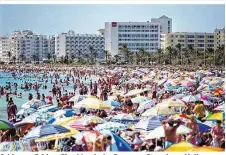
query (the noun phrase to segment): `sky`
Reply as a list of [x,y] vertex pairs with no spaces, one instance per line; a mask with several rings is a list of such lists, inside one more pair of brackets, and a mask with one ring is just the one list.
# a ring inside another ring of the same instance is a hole
[[31,30],[38,34],[55,35],[64,32],[68,32],[68,30],[73,30],[77,33],[96,33],[97,29],[104,28],[105,22],[136,21],[150,21],[152,17],[155,18],[165,15],[172,18],[173,28],[173,32],[213,32],[215,28],[221,28],[225,27],[225,6],[219,4],[193,5],[195,4],[185,5],[174,5],[176,4],[160,5],[149,4],[141,5],[121,5],[117,4],[113,5],[81,5],[77,4],[73,5],[39,5],[0,5],[0,35],[11,34],[12,31],[17,30],[24,30],[26,29]]

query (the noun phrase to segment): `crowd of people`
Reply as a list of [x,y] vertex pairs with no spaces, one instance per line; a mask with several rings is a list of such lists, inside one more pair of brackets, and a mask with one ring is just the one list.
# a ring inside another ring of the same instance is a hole
[[[10,73],[14,79],[22,79],[26,80],[20,85],[11,81],[4,84],[0,85],[0,97],[4,97],[7,105],[7,117],[9,122],[17,124],[16,117],[18,110],[17,103],[14,103],[14,98],[18,97],[24,98],[23,91],[32,91],[35,93],[29,93],[27,100],[30,101],[34,99],[40,100],[45,105],[55,105],[61,109],[72,109],[76,103],[69,100],[74,96],[85,95],[94,97],[104,101],[109,101],[113,96],[114,100],[121,104],[120,106],[112,106],[111,109],[90,109],[82,107],[73,115],[78,117],[91,116],[96,116],[103,119],[107,122],[113,117],[120,114],[134,115],[141,120],[143,113],[160,104],[165,100],[175,98],[176,95],[181,94],[185,96],[197,96],[203,93],[200,89],[203,80],[208,77],[214,78],[214,77],[223,79],[224,73],[212,71],[205,72],[197,71],[191,73],[179,70],[167,71],[144,69],[118,68],[112,70],[104,68],[91,67],[87,68],[83,67],[72,68],[46,67],[26,67],[22,68],[8,67],[1,67],[2,72]],[[223,148],[225,147],[225,137],[224,120],[217,119],[213,121],[213,124],[208,132],[200,132],[200,124],[208,121],[208,116],[207,111],[212,114],[216,113],[215,108],[224,104],[225,97],[224,94],[224,81],[219,81],[220,85],[217,86],[221,92],[210,96],[207,100],[200,98],[195,101],[187,102],[180,98],[180,100],[184,102],[185,106],[179,113],[180,117],[175,117],[175,114],[172,115],[158,116],[159,120],[161,118],[161,124],[164,130],[164,137],[153,139],[146,139],[149,131],[138,130],[134,129],[135,122],[126,129],[114,131],[113,132],[126,141],[133,151],[163,151],[180,142],[185,141],[197,147],[208,146]],[[99,134],[93,143],[85,143],[71,136],[65,139],[62,144],[64,151],[112,151],[112,136],[109,135]],[[22,140],[31,129],[29,128],[21,135],[13,129],[7,130],[1,132],[1,142],[8,141]],[[166,82],[172,80],[179,78],[183,80],[191,79],[194,84],[174,89],[166,89]],[[139,110],[140,104],[133,101],[136,96],[149,98],[154,104],[150,107]],[[177,134],[177,130],[182,124],[191,130],[185,134]],[[98,123],[91,122],[85,126],[85,131],[94,131]],[[54,148],[55,139],[43,147],[46,149]],[[127,95],[134,90],[145,90],[135,94]],[[48,89],[51,96],[41,92]],[[31,78],[36,78],[38,81],[30,81]],[[147,76],[150,76],[149,80],[145,80]],[[67,75],[63,77],[60,75]],[[39,107],[32,107],[37,109]]]

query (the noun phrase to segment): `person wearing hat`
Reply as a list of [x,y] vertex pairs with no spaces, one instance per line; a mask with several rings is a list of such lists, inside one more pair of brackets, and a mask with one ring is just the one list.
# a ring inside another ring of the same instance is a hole
[[212,128],[211,132],[213,139],[213,145],[216,147],[221,147],[222,139],[224,138],[225,134],[223,127],[221,125],[222,122],[219,120],[217,120],[216,125]]

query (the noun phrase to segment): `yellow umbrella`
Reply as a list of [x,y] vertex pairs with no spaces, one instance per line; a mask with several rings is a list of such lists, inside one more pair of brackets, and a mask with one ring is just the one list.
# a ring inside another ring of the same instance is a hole
[[185,103],[181,100],[179,99],[170,98],[170,99],[163,100],[161,103],[157,104],[157,107],[186,107]]
[[65,127],[69,126],[70,123],[75,120],[79,119],[79,117],[68,117],[66,118],[60,119],[54,122],[53,124],[63,126]]
[[88,103],[87,106],[87,108],[92,109],[109,109],[112,107],[110,105],[102,103],[96,103],[98,104],[92,103]]
[[178,143],[171,146],[164,151],[165,152],[183,152],[188,151],[194,148],[194,145],[191,144],[187,142],[183,141],[183,142]]
[[201,147],[197,147],[190,150],[192,152],[222,152],[226,151],[222,148],[212,147],[205,146]]
[[78,134],[80,132],[78,130],[71,128],[67,128],[71,131],[67,133],[65,133],[53,135],[48,136],[36,139],[35,141],[37,142],[44,141],[48,141],[52,140],[65,138],[73,136]]
[[206,119],[208,120],[219,120],[223,121],[224,119],[224,113],[222,112],[218,112],[220,113],[215,113],[211,115],[209,115],[211,116]]

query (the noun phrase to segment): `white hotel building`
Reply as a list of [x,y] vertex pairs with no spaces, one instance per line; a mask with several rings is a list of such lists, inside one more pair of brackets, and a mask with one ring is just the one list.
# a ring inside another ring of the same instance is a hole
[[166,34],[162,34],[161,37],[161,47],[162,49],[166,49],[169,46],[175,48],[178,43],[180,43],[182,49],[187,47],[189,45],[193,46],[194,50],[198,50],[202,52],[208,49],[209,48],[211,48],[215,50],[220,46],[225,44],[225,29],[216,29],[215,31],[211,33],[201,32],[178,32]]
[[8,53],[10,50],[9,41],[9,37],[7,36],[3,37],[0,37],[0,61],[4,62],[8,61],[9,57],[8,58]]
[[172,31],[172,19],[165,16],[162,16],[158,18],[152,18],[151,21],[143,22],[106,22],[105,25],[105,30],[104,34],[105,38],[105,50],[107,50],[114,55],[120,53],[120,49],[122,45],[122,44],[126,44],[130,51],[134,52],[139,51],[140,48],[144,48],[145,50],[149,52],[153,52],[160,48],[160,38],[161,34],[165,34],[173,32]]
[[99,34],[78,34],[73,31],[70,30],[68,33],[63,33],[55,36],[55,52],[58,58],[59,57],[64,56],[68,54],[69,58],[73,53],[76,56],[78,56],[79,51],[83,54],[90,54],[89,48],[92,47],[93,47],[94,51],[97,52],[99,58],[102,53],[103,53],[104,49],[104,39],[103,35]]

